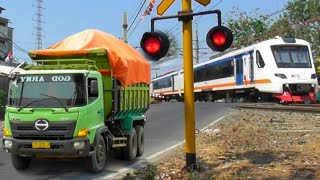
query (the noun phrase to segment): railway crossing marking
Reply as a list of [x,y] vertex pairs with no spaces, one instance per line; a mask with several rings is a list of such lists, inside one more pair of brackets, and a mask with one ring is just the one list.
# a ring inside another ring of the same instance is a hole
[[203,6],[207,6],[211,1],[212,0],[194,0]]
[[[161,16],[166,12],[169,7],[173,4],[175,0],[162,0],[158,6],[157,7],[157,14]],[[194,0],[203,6],[207,6],[211,1],[212,0]]]
[[159,15],[163,15],[166,10],[172,5],[175,0],[164,0],[158,5],[157,10],[157,14]]

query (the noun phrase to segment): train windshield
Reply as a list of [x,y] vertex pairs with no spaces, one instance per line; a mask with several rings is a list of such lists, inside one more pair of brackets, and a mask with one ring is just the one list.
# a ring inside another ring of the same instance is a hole
[[279,69],[280,68],[311,68],[312,66],[309,53],[308,48],[307,46],[271,46],[272,51],[276,62]]
[[85,83],[85,79],[83,74],[35,74],[31,75],[18,75],[11,80],[9,88],[9,100],[8,105],[11,106],[23,108],[30,107],[68,107],[81,106],[85,104],[86,100]]

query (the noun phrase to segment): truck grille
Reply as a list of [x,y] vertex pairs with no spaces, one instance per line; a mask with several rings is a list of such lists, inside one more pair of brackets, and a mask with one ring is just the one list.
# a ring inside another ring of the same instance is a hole
[[74,130],[76,125],[76,121],[65,121],[53,122],[49,122],[49,126],[48,130],[40,131],[35,128],[35,122],[28,122],[14,121],[10,121],[10,123],[12,131],[12,136],[17,139],[24,139],[45,140],[56,140],[71,139],[73,136]]

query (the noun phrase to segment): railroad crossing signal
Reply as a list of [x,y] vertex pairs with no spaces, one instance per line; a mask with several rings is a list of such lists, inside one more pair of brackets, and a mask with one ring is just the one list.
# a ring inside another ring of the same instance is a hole
[[151,60],[156,61],[160,59],[166,55],[169,49],[169,41],[168,36],[164,33],[160,31],[156,31],[158,32],[146,32],[144,33],[140,42],[140,45],[142,49],[147,55]]
[[[185,143],[186,163],[189,173],[198,168],[197,167],[196,163],[195,126],[194,97],[194,84],[193,61],[192,34],[192,22],[193,16],[212,14],[217,14],[218,18],[218,26],[214,27],[208,32],[206,40],[210,48],[219,51],[224,51],[231,46],[233,38],[231,31],[227,28],[221,25],[221,10],[214,10],[195,13],[192,13],[191,0],[182,0],[182,10],[177,15],[157,17],[151,19],[151,32],[144,33],[140,43],[141,47],[146,54],[150,56],[156,61],[165,55],[170,44],[167,40],[168,38],[164,33],[154,32],[154,22],[157,20],[169,19],[176,18],[183,23],[183,56],[184,82],[185,128]],[[157,8],[157,13],[161,15],[170,7],[174,0],[163,0]],[[210,3],[210,0],[194,0],[204,6]],[[163,52],[160,51],[164,48]]]
[[163,15],[166,10],[172,5],[175,0],[164,0],[158,5],[157,10],[157,14],[159,15]]
[[226,27],[222,26],[216,26],[209,30],[208,34],[207,32],[206,40],[207,44],[212,50],[217,51],[224,51],[230,47],[232,43],[233,39],[233,36],[231,30]]

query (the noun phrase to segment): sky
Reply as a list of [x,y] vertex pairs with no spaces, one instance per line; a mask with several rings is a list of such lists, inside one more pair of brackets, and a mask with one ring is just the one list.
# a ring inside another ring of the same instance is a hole
[[[150,15],[141,20],[142,15],[147,6],[149,0],[147,1],[138,15],[139,5],[145,0],[49,0],[43,0],[43,30],[42,47],[46,48],[62,40],[71,35],[87,29],[98,29],[113,35],[118,38],[122,38],[123,31],[122,27],[123,23],[123,13],[127,11],[128,17],[128,25],[132,27],[128,32],[128,43],[134,47],[139,47],[139,43],[143,33],[150,30],[150,19],[157,16],[156,6],[162,1],[157,0],[155,6]],[[22,48],[27,51],[35,50],[36,35],[36,24],[34,20],[36,17],[36,0],[0,0],[0,6],[6,9],[0,16],[8,19],[12,22],[8,25],[14,29],[13,42]],[[248,13],[253,13],[257,8],[259,13],[264,14],[270,14],[285,7],[288,0],[212,0],[205,8],[193,0],[192,7],[195,12],[218,9],[222,11],[222,19],[225,20],[229,16],[231,11],[235,8]],[[208,15],[193,18],[193,31],[197,26],[199,33],[199,39],[201,51],[200,54],[200,59],[207,59],[210,55],[209,50],[204,40],[209,29],[217,25],[216,15]],[[176,19],[156,21],[155,25],[155,29],[171,32],[176,37],[179,47],[181,47],[182,37],[181,29],[182,25]],[[176,15],[181,9],[181,0],[176,0],[163,15]],[[14,56],[22,61],[32,62],[26,53],[14,48]],[[133,19],[137,15],[136,21],[132,24]]]

